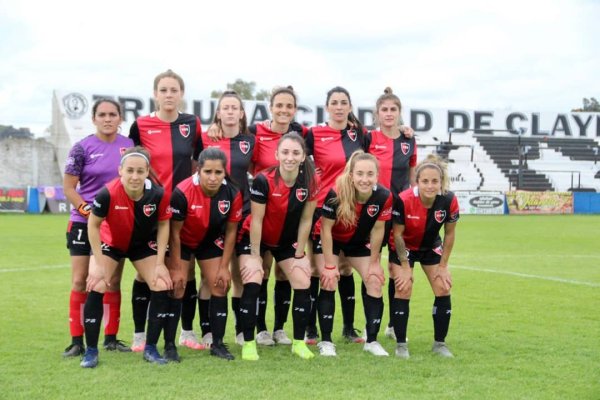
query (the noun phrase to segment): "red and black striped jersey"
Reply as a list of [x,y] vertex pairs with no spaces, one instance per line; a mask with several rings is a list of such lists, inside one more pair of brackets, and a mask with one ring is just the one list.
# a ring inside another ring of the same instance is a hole
[[198,148],[200,151],[210,147],[216,147],[223,151],[226,155],[228,164],[226,168],[235,185],[240,189],[243,197],[244,209],[244,213],[250,213],[250,208],[249,187],[247,175],[255,149],[255,136],[248,134],[239,134],[231,138],[222,138],[217,141],[213,141],[208,137],[207,133],[203,133],[199,142]]
[[[310,194],[307,185],[297,180],[293,187],[287,187],[282,178],[276,179],[277,167],[260,173],[254,178],[251,189],[251,200],[266,206],[262,227],[261,243],[271,247],[277,247],[292,244],[297,242],[299,223],[306,203],[315,200],[318,190]],[[250,215],[243,221],[242,234],[250,231],[250,227],[252,215]]]
[[425,208],[420,199],[418,187],[416,187],[403,191],[395,202],[393,213],[393,222],[405,226],[403,236],[407,249],[412,250],[429,250],[438,247],[442,242],[439,233],[442,226],[446,223],[452,223],[458,221],[459,217],[459,205],[454,193],[450,192],[443,195],[437,195],[431,208]]
[[379,130],[369,131],[365,136],[365,147],[367,152],[372,154],[379,160],[379,183],[391,190],[393,197],[397,198],[402,191],[410,187],[410,168],[416,166],[417,160],[417,147],[414,137],[409,139],[402,134],[397,139],[392,139]]
[[192,159],[197,157],[199,152],[197,147],[202,131],[200,120],[196,115],[180,113],[177,119],[173,122],[162,121],[154,112],[149,115],[140,117],[131,125],[129,137],[138,145],[145,147],[149,151],[151,158],[151,166],[156,173],[160,183],[165,189],[168,199],[172,191],[178,183],[192,175]]
[[347,161],[355,150],[364,150],[364,133],[356,130],[348,128],[340,131],[326,126],[317,126],[309,129],[306,135],[306,142],[309,155],[313,156],[316,168],[320,169],[321,186],[321,190],[317,200],[317,207],[321,207],[329,189],[335,186],[335,182],[337,178],[343,171]]
[[[387,221],[391,219],[393,202],[393,198],[389,190],[379,184],[377,184],[368,200],[363,204],[357,202],[355,205],[356,209],[356,213],[355,224],[351,226],[346,226],[337,220],[332,229],[332,237],[337,242],[345,244],[361,244],[368,240],[371,231],[377,221]],[[326,218],[336,220],[337,204],[336,205],[337,193],[333,187],[329,191],[322,207],[322,214],[321,218]],[[315,235],[319,235],[321,230],[321,220],[319,220],[314,229]]]
[[198,174],[194,174],[177,185],[171,197],[172,220],[184,221],[180,234],[181,242],[186,246],[195,250],[203,241],[214,241],[225,233],[227,222],[238,222],[242,220],[242,196],[238,189],[224,180],[217,193],[212,197],[205,194],[201,187]]
[[[249,126],[249,132],[255,135],[256,139],[256,144],[252,158],[253,166],[254,164],[252,174],[255,174],[268,168],[273,166],[277,166],[278,162],[275,157],[278,143],[283,134],[273,131],[262,123]],[[305,137],[308,128],[300,124],[294,122],[289,125],[288,133],[294,131]]]
[[164,189],[154,184],[149,180],[145,180],[144,193],[141,199],[137,201],[132,200],[127,194],[121,182],[120,178],[116,178],[101,189],[94,200],[92,212],[97,216],[104,219],[101,225],[101,240],[108,245],[124,252],[128,252],[129,250],[156,240],[158,222],[170,219],[171,215],[168,198],[164,194]]

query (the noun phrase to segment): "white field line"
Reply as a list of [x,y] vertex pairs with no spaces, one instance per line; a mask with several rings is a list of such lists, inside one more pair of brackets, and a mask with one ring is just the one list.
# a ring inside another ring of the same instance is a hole
[[544,280],[577,285],[587,286],[592,287],[600,287],[600,283],[587,282],[561,278],[548,276],[536,275],[517,272],[509,271],[498,270],[476,267],[463,266],[457,265],[451,265],[451,268],[480,272],[484,272],[491,273],[507,275],[516,276],[524,278]]
[[37,271],[44,270],[59,269],[66,268],[72,266],[69,264],[61,264],[59,265],[45,265],[34,267],[13,268],[5,269],[0,268],[0,273],[20,272],[29,271]]

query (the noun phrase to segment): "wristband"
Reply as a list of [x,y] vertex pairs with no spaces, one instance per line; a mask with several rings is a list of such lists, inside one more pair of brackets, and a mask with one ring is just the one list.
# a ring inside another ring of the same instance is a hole
[[81,203],[77,209],[77,210],[83,217],[88,218],[91,212],[92,208],[88,203],[84,202],[82,203]]
[[304,251],[303,254],[300,256],[294,255],[294,259],[301,259],[305,257],[306,253]]
[[334,265],[325,265],[324,269],[329,270],[335,270],[337,267]]

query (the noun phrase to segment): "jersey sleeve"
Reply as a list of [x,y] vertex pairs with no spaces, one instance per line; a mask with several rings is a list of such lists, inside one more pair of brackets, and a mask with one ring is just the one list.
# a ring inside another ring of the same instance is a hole
[[392,214],[392,218],[394,223],[401,225],[405,225],[405,216],[404,203],[402,199],[401,198],[397,198],[394,202],[394,204]]
[[365,135],[364,142],[364,150],[365,152],[369,152],[371,143],[372,141],[372,131],[368,131]]
[[322,216],[329,219],[335,220],[337,217],[337,202],[336,204],[337,195],[332,188],[328,193],[322,206]]
[[169,202],[168,196],[165,194],[163,189],[161,188],[163,192],[161,200],[159,205],[159,209],[158,220],[161,221],[167,220],[171,218],[172,214],[171,208]]
[[108,188],[105,186],[99,191],[94,200],[93,203],[92,211],[95,216],[102,218],[106,218],[109,212],[110,208],[110,194]]
[[417,163],[417,145],[416,141],[413,136],[412,141],[412,143],[411,143],[413,150],[413,152],[409,160],[409,167],[416,167]]
[[64,173],[75,176],[79,177],[83,170],[85,163],[85,151],[83,147],[80,143],[76,143],[70,150],[65,162],[65,166]]
[[459,212],[459,206],[457,198],[455,195],[452,195],[450,202],[448,215],[450,216],[448,220],[445,222],[449,222],[452,223],[457,222],[460,217]]
[[170,204],[171,208],[172,215],[172,219],[176,221],[184,221],[187,215],[187,205],[188,207],[187,199],[183,193],[180,189],[176,187],[171,196]]
[[248,126],[248,132],[253,135],[256,135],[257,131],[257,128],[255,124],[251,124],[253,125]]
[[130,126],[129,137],[133,142],[135,146],[137,146],[141,145],[140,134],[139,127],[137,123],[137,121],[134,121],[132,125]]
[[241,192],[238,191],[235,196],[232,203],[232,209],[229,216],[228,221],[229,222],[240,222],[242,219],[242,215],[243,201],[242,197]]
[[203,149],[202,136],[203,136],[202,131],[202,126],[199,118],[196,115],[196,128],[195,137],[192,145],[193,147],[193,160],[197,160],[200,153]]
[[314,135],[312,129],[308,129],[308,130],[305,136],[305,140],[307,151],[307,155],[312,156],[314,153]]
[[250,196],[251,200],[260,204],[266,204],[268,199],[269,191],[269,187],[267,179],[264,174],[260,173],[254,178],[250,192]]
[[383,211],[379,214],[378,219],[380,221],[388,221],[390,220],[392,216],[393,200],[391,193],[390,192],[383,206]]

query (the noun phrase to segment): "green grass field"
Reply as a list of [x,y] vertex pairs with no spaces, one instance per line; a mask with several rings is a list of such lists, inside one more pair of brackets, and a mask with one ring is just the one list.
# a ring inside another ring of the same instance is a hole
[[[422,272],[416,271],[408,334],[411,359],[377,358],[363,352],[360,345],[342,343],[341,335],[341,312],[337,313],[334,339],[339,347],[337,359],[316,358],[309,361],[293,358],[288,347],[259,348],[261,359],[255,363],[240,361],[240,348],[233,344],[233,318],[231,312],[226,338],[237,360],[229,363],[210,357],[208,353],[179,349],[184,361],[178,365],[156,366],[143,362],[139,354],[114,354],[100,351],[100,365],[94,370],[82,370],[77,359],[63,359],[60,354],[69,342],[68,301],[70,286],[69,258],[65,245],[66,216],[36,215],[0,215],[0,398],[104,398],[299,399],[421,399],[600,399],[600,216],[463,216],[457,228],[457,242],[450,262],[454,279],[452,323],[447,341],[456,358],[447,360],[436,357],[430,352],[432,337],[431,306],[434,298]],[[123,302],[120,338],[130,341],[132,333],[130,298],[133,267],[127,263],[123,284]],[[362,303],[357,300],[357,327],[363,326]],[[393,355],[394,343],[381,335],[380,341]],[[272,289],[269,294],[269,325],[272,320]],[[291,316],[286,328],[291,335]]]

